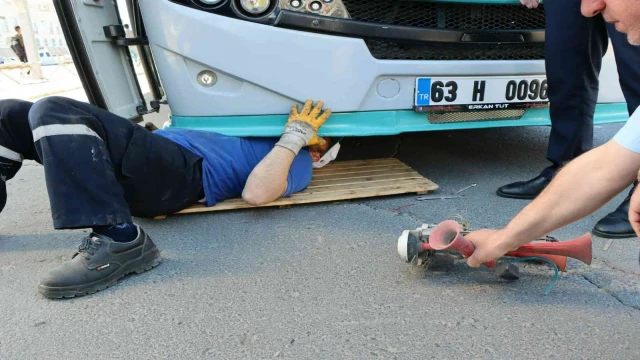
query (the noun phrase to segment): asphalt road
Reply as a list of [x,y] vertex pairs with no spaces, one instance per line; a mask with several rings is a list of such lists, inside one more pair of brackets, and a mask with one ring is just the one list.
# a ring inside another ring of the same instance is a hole
[[[0,359],[267,359],[271,358],[312,359],[636,359],[640,358],[640,268],[638,264],[639,239],[615,240],[605,252],[606,239],[594,239],[595,260],[590,268],[573,261],[547,298],[542,295],[553,274],[547,267],[521,266],[522,278],[515,282],[502,282],[488,269],[470,269],[463,263],[442,271],[426,271],[406,265],[396,254],[396,239],[402,230],[444,220],[453,213],[465,217],[473,228],[502,226],[528,202],[498,198],[494,193],[501,184],[534,176],[543,166],[548,128],[513,128],[404,135],[390,138],[369,138],[346,141],[341,159],[388,156],[396,156],[439,184],[442,195],[476,182],[478,186],[466,192],[467,199],[417,202],[412,195],[276,209],[263,209],[170,217],[163,221],[138,220],[161,248],[165,262],[151,272],[127,278],[116,286],[93,296],[61,301],[44,300],[37,292],[39,277],[71,256],[84,231],[53,231],[42,167],[29,162],[9,184],[9,202],[0,219]],[[592,216],[552,234],[564,240],[589,232],[596,220],[616,207],[623,194]],[[621,125],[610,125],[596,128],[597,145],[609,139]]]

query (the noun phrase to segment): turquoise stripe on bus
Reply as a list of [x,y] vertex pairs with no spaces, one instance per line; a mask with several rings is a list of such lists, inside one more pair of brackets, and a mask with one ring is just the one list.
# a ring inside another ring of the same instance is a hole
[[[528,109],[521,119],[515,120],[480,121],[434,124],[429,123],[425,114],[409,110],[393,111],[378,111],[343,113],[335,113],[320,130],[320,136],[371,136],[394,135],[407,132],[474,129],[526,126],[546,126],[550,125],[548,108]],[[179,128],[210,131],[216,132],[231,136],[254,136],[261,137],[280,136],[283,126],[287,119],[287,115],[266,115],[262,116],[237,116],[203,117],[171,116],[171,122],[166,128]],[[629,117],[625,103],[597,104],[594,122],[600,124],[626,122]]]

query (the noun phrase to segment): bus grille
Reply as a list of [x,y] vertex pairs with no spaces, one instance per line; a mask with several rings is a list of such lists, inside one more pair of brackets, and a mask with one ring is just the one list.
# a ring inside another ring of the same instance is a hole
[[393,41],[371,40],[367,40],[366,43],[371,53],[375,58],[383,60],[521,60],[544,59],[544,43],[530,44],[476,44],[454,43],[413,43]]
[[411,0],[342,0],[353,20],[385,24],[444,29],[469,30],[518,30],[545,29],[544,6],[540,6],[536,9],[528,9],[521,4],[499,5],[473,4],[439,3]]
[[428,113],[427,116],[429,122],[433,124],[453,123],[460,122],[487,121],[492,120],[518,120],[524,115],[525,111],[524,109],[515,109],[513,110],[505,110],[483,111],[461,112],[435,113]]
[[[545,28],[545,13],[542,5],[535,9],[528,9],[520,4],[500,5],[441,3],[411,0],[342,0],[351,18],[355,20],[381,24],[449,30],[539,30]],[[377,59],[404,60],[521,60],[544,59],[544,44],[509,44],[425,43],[415,44],[392,41],[376,41],[366,41],[372,54]]]

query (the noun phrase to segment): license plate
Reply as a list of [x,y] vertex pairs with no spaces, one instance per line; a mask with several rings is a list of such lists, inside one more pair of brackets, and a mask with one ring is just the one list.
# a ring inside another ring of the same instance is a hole
[[546,76],[500,76],[498,77],[484,77],[480,78],[462,77],[421,77],[416,79],[415,105],[414,109],[419,112],[444,111],[502,110],[506,109],[540,107],[548,106],[548,91]]

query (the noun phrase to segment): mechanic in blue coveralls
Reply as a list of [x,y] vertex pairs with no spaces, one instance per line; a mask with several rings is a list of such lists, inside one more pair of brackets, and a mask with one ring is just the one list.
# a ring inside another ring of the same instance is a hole
[[81,296],[101,290],[114,284],[126,274],[145,272],[160,263],[159,249],[144,231],[133,223],[132,216],[147,217],[174,213],[200,201],[210,207],[223,200],[241,196],[250,205],[261,205],[306,189],[311,180],[313,167],[323,166],[337,157],[338,143],[330,149],[330,140],[316,136],[317,131],[331,114],[330,110],[322,111],[323,103],[307,101],[301,110],[294,104],[281,138],[236,138],[210,132],[180,129],[150,131],[125,119],[91,105],[60,97],[50,97],[35,103],[13,100],[0,100],[0,212],[4,207],[7,195],[5,182],[13,178],[26,158],[43,164],[53,219],[54,229],[92,228],[92,233],[84,239],[72,259],[48,273],[39,285],[39,291],[46,297],[55,298]]

